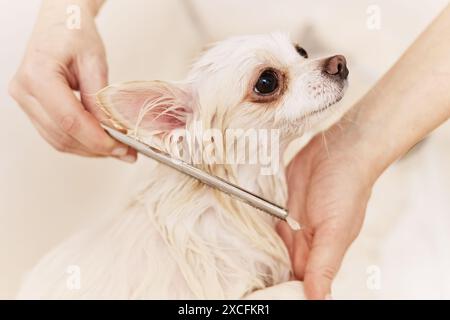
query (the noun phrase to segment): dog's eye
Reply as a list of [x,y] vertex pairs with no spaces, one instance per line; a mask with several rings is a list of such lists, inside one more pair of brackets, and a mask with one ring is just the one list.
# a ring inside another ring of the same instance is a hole
[[255,85],[254,90],[257,93],[261,95],[268,95],[274,92],[278,89],[279,83],[277,74],[272,70],[265,70],[260,76]]
[[308,54],[307,51],[298,45],[295,45],[295,48],[298,53],[303,57],[306,59],[308,58]]

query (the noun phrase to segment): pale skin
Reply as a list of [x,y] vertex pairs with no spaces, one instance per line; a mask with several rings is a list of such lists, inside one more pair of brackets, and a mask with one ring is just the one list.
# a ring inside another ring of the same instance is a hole
[[[103,118],[95,103],[94,94],[107,85],[107,66],[104,46],[96,28],[94,18],[104,1],[92,0],[59,1],[49,0],[43,3],[21,65],[10,84],[9,91],[25,112],[43,138],[57,150],[85,156],[112,156],[128,162],[135,162],[137,153],[108,136],[101,127],[99,121]],[[66,28],[66,10],[69,5],[78,5],[81,9],[81,28],[77,30]],[[75,96],[71,89],[80,91],[81,100]]]
[[308,298],[319,299],[331,297],[331,286],[346,251],[360,231],[364,218],[365,211],[374,183],[386,168],[434,129],[450,118],[450,40],[450,6],[447,7],[420,36],[387,73],[354,107],[350,113],[325,133],[314,138],[293,160],[288,171],[289,200],[288,205],[290,212],[299,220],[303,227],[302,231],[294,233],[285,225],[279,225],[279,230],[289,249],[296,277],[304,280],[305,292]]
[[[373,185],[386,168],[430,132],[450,118],[450,42],[443,39],[450,39],[450,7],[448,5],[389,71],[354,107],[342,120],[322,135],[315,137],[293,160],[288,168],[289,210],[292,216],[301,222],[303,229],[293,233],[285,223],[278,224],[278,231],[289,249],[296,278],[304,280],[306,297],[313,299],[331,298],[331,286],[347,249],[359,233]],[[104,1],[98,0],[46,0],[43,4],[23,61],[10,85],[10,92],[29,117],[41,135],[58,150],[85,156],[112,156],[128,162],[134,162],[137,153],[109,137],[100,127],[101,113],[97,110],[92,95],[107,84],[107,67],[104,48],[96,28],[94,18]],[[67,5],[78,4],[82,9],[82,28],[76,31],[67,29],[64,20]],[[81,101],[72,93],[72,89],[80,91]]]

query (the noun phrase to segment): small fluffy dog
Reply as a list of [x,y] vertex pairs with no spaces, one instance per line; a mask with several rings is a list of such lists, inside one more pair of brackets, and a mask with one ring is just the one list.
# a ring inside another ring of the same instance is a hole
[[[275,230],[275,220],[249,206],[163,165],[156,165],[150,178],[134,197],[125,211],[73,237],[48,254],[29,274],[20,291],[19,298],[50,298],[179,299],[299,298],[304,297],[300,281],[291,281],[291,266],[286,248]],[[305,50],[291,42],[285,34],[269,34],[237,37],[221,42],[210,49],[195,63],[186,80],[177,84],[157,81],[127,83],[106,88],[97,94],[98,104],[110,117],[115,126],[126,130],[138,138],[167,152],[176,158],[183,154],[183,160],[194,162],[193,144],[181,139],[174,139],[174,131],[182,129],[193,136],[200,125],[202,130],[213,129],[224,136],[227,129],[248,130],[276,130],[279,144],[271,144],[272,151],[283,152],[291,141],[305,133],[318,130],[338,110],[333,105],[342,98],[346,87],[348,71],[344,57],[339,55],[321,59],[309,59]],[[276,170],[270,174],[261,174],[261,164],[203,161],[195,164],[204,170],[250,190],[281,205],[285,205],[287,196],[284,170]],[[208,141],[220,146],[222,156],[227,156],[236,146],[231,147],[216,135],[210,135]],[[77,281],[71,285],[67,268],[76,268]],[[242,141],[249,136],[237,134],[238,147]],[[249,147],[247,153],[255,153],[256,149]],[[278,165],[282,168],[281,159],[277,157]],[[216,148],[212,156],[219,156]]]

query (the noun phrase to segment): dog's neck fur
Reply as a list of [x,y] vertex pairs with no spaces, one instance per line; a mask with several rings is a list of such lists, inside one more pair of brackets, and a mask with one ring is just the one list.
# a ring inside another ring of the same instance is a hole
[[[158,164],[146,186],[140,192],[138,200],[152,217],[155,225],[172,256],[177,263],[193,298],[239,298],[252,291],[289,280],[290,264],[288,254],[284,244],[277,234],[274,227],[276,221],[271,217],[225,194],[206,186],[200,182],[165,166]],[[200,166],[203,170],[244,187],[255,193],[282,205],[286,203],[286,186],[282,164],[276,175],[259,175],[259,165],[208,165]]]

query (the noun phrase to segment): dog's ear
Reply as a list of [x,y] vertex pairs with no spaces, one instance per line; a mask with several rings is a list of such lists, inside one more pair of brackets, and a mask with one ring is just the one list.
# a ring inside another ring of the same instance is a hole
[[144,132],[167,132],[177,128],[183,128],[192,115],[195,103],[194,95],[191,89],[187,86],[159,81],[138,81],[108,86],[97,93],[97,103],[102,110],[106,113],[116,127],[123,129]]

